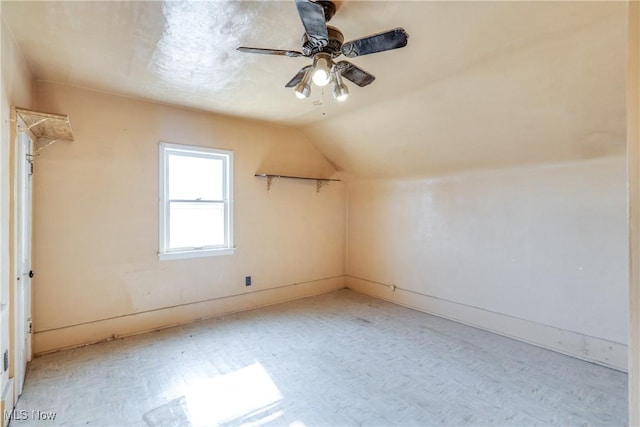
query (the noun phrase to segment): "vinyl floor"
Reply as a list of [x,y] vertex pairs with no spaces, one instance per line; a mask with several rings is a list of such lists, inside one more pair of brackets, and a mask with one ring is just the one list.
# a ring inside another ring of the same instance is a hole
[[19,401],[11,425],[118,426],[248,426],[271,425],[294,427],[312,426],[505,425],[625,425],[627,421],[627,375],[623,373],[491,333],[346,290],[326,294],[164,330],[51,354],[34,359],[28,371],[24,392]]

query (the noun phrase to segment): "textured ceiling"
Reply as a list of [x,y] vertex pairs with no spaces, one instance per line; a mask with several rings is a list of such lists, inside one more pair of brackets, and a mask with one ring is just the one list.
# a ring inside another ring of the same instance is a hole
[[130,2],[3,2],[3,18],[23,50],[36,78],[212,111],[299,126],[337,169],[360,176],[399,176],[428,175],[466,169],[596,157],[624,152],[625,110],[626,6],[624,2],[484,2],[342,1],[331,24],[341,29],[347,40],[401,26],[411,35],[407,48],[352,59],[353,63],[375,75],[377,80],[365,89],[349,84],[351,95],[345,103],[336,103],[326,88],[324,96],[315,86],[310,99],[300,101],[283,85],[302,67],[309,63],[309,59],[243,54],[234,50],[239,45],[298,50],[303,29],[292,1]]

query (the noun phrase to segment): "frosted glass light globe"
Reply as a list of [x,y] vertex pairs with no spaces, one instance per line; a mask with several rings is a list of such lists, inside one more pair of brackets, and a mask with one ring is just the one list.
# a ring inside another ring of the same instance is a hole
[[315,56],[312,71],[312,82],[318,86],[326,86],[331,80],[331,69],[333,65],[331,59],[330,55],[324,53],[320,53]]

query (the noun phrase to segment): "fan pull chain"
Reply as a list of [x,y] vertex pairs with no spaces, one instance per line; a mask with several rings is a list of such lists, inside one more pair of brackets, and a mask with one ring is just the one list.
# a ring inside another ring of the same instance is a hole
[[320,87],[320,90],[319,99],[318,99],[312,103],[315,105],[321,107],[323,116],[326,116],[326,113],[324,99],[324,87]]

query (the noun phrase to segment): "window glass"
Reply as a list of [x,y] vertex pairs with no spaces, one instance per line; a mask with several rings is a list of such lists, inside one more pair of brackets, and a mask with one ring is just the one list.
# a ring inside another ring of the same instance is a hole
[[168,178],[169,182],[169,200],[223,200],[223,159],[197,157],[177,154],[169,154],[169,174]]
[[169,249],[186,248],[196,248],[208,246],[221,246],[225,245],[224,226],[224,205],[221,203],[196,203],[172,202],[170,206],[170,235]]

